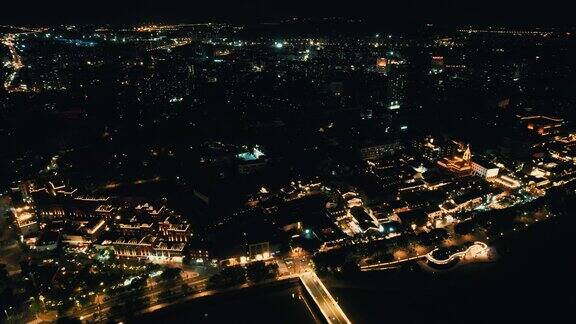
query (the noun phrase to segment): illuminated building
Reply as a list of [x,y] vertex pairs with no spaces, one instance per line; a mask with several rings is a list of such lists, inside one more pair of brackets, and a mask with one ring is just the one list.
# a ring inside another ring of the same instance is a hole
[[495,182],[496,183],[501,185],[509,189],[516,189],[520,187],[521,186],[521,182],[511,177],[506,175],[502,175],[494,180]]
[[159,224],[159,234],[163,235],[168,241],[173,242],[187,242],[189,237],[191,236],[190,225],[188,224],[171,224],[169,221],[169,217],[165,221]]
[[113,212],[117,209],[111,205],[100,205],[95,209],[96,214],[100,215],[106,219],[108,219],[112,217],[113,216]]
[[249,256],[250,260],[265,260],[270,258],[271,256],[269,244],[269,242],[261,242],[263,243],[250,244],[249,247]]
[[113,241],[109,241],[107,240],[102,243],[102,246],[106,247],[108,246],[113,248],[117,256],[122,257],[134,257],[138,258],[147,257],[154,255],[154,251],[153,247],[156,242],[156,237],[148,235],[139,239],[135,238],[131,238],[127,239],[123,237],[121,237]]
[[440,218],[445,215],[444,214],[445,211],[443,210],[438,206],[432,205],[433,206],[429,206],[424,209],[427,216],[430,221],[432,221]]
[[483,202],[487,195],[483,192],[467,192],[465,194],[451,198],[439,207],[447,214],[455,213],[467,210],[470,210],[478,206]]
[[60,239],[60,234],[55,231],[44,231],[38,238],[34,244],[30,246],[31,249],[39,252],[46,251],[53,251],[58,247],[58,243]]
[[445,157],[438,161],[437,164],[453,172],[462,174],[463,173],[469,173],[471,170],[471,153],[469,145],[468,145],[462,156]]
[[39,229],[39,227],[35,213],[34,208],[29,205],[26,205],[19,207],[11,209],[15,219],[15,222],[21,234],[21,235],[25,236],[36,233]]
[[197,263],[202,263],[208,260],[209,260],[209,251],[204,249],[191,249],[189,252],[190,259],[196,262]]
[[445,157],[437,162],[439,165],[453,172],[461,174],[466,174],[471,173],[486,179],[493,178],[498,176],[499,168],[492,163],[480,157],[476,158],[473,161],[470,147],[468,144],[461,157],[457,155],[452,157]]
[[152,216],[155,216],[162,215],[165,210],[165,206],[162,206],[158,209],[154,208],[153,206],[148,203],[146,203],[141,205],[137,205],[134,209],[138,212],[144,212]]
[[166,258],[171,259],[175,258],[181,260],[185,247],[185,243],[176,243],[174,244],[165,242],[161,242],[156,246],[154,248],[154,254],[152,259],[156,258],[161,260]]
[[147,259],[151,261],[164,261],[169,260],[177,262],[182,262],[186,245],[184,242],[177,242],[175,243],[163,241],[153,235],[147,235],[139,238],[135,237],[129,238],[120,237],[114,240],[104,240],[98,247],[103,248],[109,247],[113,249],[118,257],[137,258]]
[[243,161],[254,161],[265,155],[260,149],[257,145],[252,150],[252,151],[249,150],[241,153],[237,155],[238,158]]
[[229,49],[216,49],[214,52],[214,56],[220,57],[222,56],[226,56],[230,54],[231,53]]
[[392,142],[384,144],[371,146],[367,146],[360,149],[361,158],[364,160],[375,160],[380,158],[384,156],[390,156],[395,154],[402,149],[402,144],[398,141],[392,141]]
[[458,153],[459,144],[453,141],[448,140],[448,141],[441,138],[434,138],[429,136],[422,140],[418,139],[411,142],[411,146],[413,154],[419,155],[425,158],[430,161],[435,161],[445,156],[453,156]]
[[470,147],[469,144],[463,154],[462,159],[466,161],[470,161],[472,156],[471,153]]
[[571,133],[565,136],[558,136],[554,139],[558,142],[565,144],[572,144],[576,143],[576,133]]
[[377,58],[376,63],[376,68],[380,71],[386,73],[387,73],[388,69],[388,62],[387,58],[383,57],[379,58]]
[[481,158],[475,158],[471,163],[472,173],[486,179],[493,178],[498,176],[499,168],[492,163]]
[[561,128],[564,124],[564,120],[560,118],[556,118],[539,115],[531,116],[520,117],[520,120],[526,124],[527,129],[537,132],[540,135],[544,135],[557,134]]
[[34,185],[29,181],[25,181],[20,184],[18,188],[20,191],[22,195],[24,201],[29,202],[31,201],[31,197],[30,194],[33,190],[34,189]]
[[403,212],[397,213],[398,218],[400,219],[402,224],[406,227],[410,227],[414,229],[418,227],[422,227],[425,226],[428,220],[428,216],[423,209],[416,209],[412,210],[408,210]]
[[99,236],[105,228],[106,222],[103,218],[102,220],[94,220],[78,222],[77,223],[68,225],[64,230],[63,238],[62,242],[74,245],[81,245],[90,244],[94,242]]
[[432,56],[431,61],[432,59],[432,64],[431,73],[434,74],[438,74],[443,72],[444,68],[444,57],[442,56]]
[[355,222],[355,224],[359,229],[361,233],[365,233],[370,230],[377,231],[380,229],[378,220],[368,213],[367,213],[365,208],[361,207],[355,207],[351,209],[351,213]]
[[388,104],[388,108],[392,110],[400,108],[404,102],[405,96],[405,90],[407,81],[405,67],[399,64],[397,65],[391,65],[387,74],[387,84],[386,88]]
[[236,155],[239,161],[238,168],[238,172],[241,174],[250,174],[262,169],[267,165],[267,160],[264,153],[260,149],[258,146],[254,146],[251,150],[246,151]]

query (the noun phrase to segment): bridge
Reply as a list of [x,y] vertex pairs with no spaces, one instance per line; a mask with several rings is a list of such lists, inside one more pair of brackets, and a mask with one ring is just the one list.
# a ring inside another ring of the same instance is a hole
[[351,322],[329,292],[321,281],[314,272],[308,271],[299,275],[300,280],[311,298],[312,298],[329,324],[351,324]]

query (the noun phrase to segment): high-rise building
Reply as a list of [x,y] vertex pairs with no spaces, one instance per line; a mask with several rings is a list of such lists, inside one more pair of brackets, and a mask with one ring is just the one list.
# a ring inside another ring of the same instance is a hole
[[434,74],[438,74],[443,72],[444,68],[444,58],[443,56],[435,55],[437,56],[432,56],[431,61],[431,73]]
[[397,65],[389,69],[388,76],[386,92],[387,94],[388,108],[392,110],[399,109],[403,105],[405,97],[406,79],[406,73],[405,68],[401,65]]

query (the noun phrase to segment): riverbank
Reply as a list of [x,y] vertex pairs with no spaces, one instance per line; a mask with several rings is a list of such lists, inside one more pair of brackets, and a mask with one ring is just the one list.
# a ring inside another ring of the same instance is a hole
[[317,316],[297,279],[289,279],[243,289],[230,291],[183,302],[155,312],[143,314],[126,320],[127,323],[152,323],[176,321],[180,323],[221,323],[225,322],[238,323],[288,323],[311,324],[318,323]]
[[407,264],[400,268],[387,271],[363,272],[352,280],[326,280],[329,289],[353,323],[379,323],[398,320],[404,323],[485,323],[518,322],[530,323],[539,322],[564,322],[576,305],[576,299],[573,294],[575,286],[573,278],[571,237],[576,224],[576,219],[567,215],[534,226],[526,231],[493,242],[501,258],[495,263],[467,265],[445,273],[429,273],[422,271],[416,263]]

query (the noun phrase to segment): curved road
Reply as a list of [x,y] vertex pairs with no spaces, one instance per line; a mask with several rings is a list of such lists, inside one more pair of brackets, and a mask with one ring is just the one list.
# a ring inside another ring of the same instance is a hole
[[[401,263],[425,258],[429,261],[440,265],[448,263],[452,261],[456,258],[461,258],[465,256],[470,252],[474,252],[474,256],[475,258],[478,254],[488,252],[489,248],[487,244],[477,241],[472,245],[464,251],[459,252],[455,253],[445,260],[440,260],[433,257],[432,253],[438,249],[436,249],[424,255],[420,255],[399,260],[388,262],[378,263],[370,265],[362,266],[360,271],[373,271],[384,270],[397,265],[401,264]],[[473,249],[478,249],[478,251],[473,251]]]

